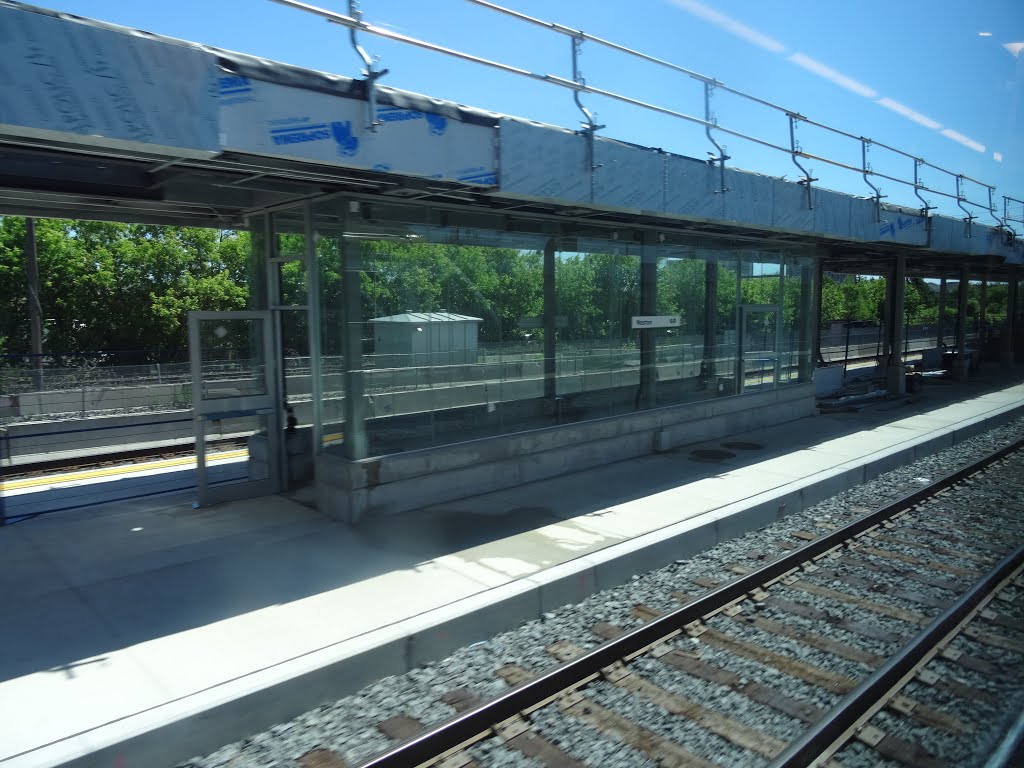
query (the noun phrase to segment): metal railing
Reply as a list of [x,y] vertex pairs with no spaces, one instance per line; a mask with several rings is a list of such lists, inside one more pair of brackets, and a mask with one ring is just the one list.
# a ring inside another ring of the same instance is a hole
[[[579,101],[580,93],[596,95],[703,126],[707,137],[717,154],[711,153],[708,163],[719,168],[719,194],[727,193],[725,166],[731,157],[712,132],[735,137],[788,155],[801,174],[797,183],[804,187],[807,208],[815,208],[811,185],[818,180],[801,164],[801,160],[816,161],[861,175],[875,203],[876,221],[880,216],[880,205],[885,196],[872,180],[886,180],[912,188],[921,205],[921,214],[927,218],[934,207],[921,194],[928,193],[954,201],[963,212],[968,236],[976,216],[966,205],[989,214],[1011,245],[1018,235],[1008,222],[1024,223],[1024,215],[1019,219],[1008,215],[1010,204],[1022,201],[1004,196],[1002,217],[997,210],[994,185],[935,164],[899,148],[816,121],[797,111],[729,86],[714,78],[625,46],[555,22],[545,21],[484,0],[466,0],[473,4],[569,38],[573,79],[551,74],[542,74],[426,41],[366,22],[355,0],[349,0],[350,16],[295,0],[270,0],[275,3],[312,14],[350,30],[353,44],[365,63],[371,61],[356,41],[356,32],[363,32],[573,91],[574,101],[585,117],[582,131],[591,141],[589,145],[590,160],[593,168],[593,136],[602,126],[596,124],[593,114]],[[704,83],[704,118],[698,117],[587,84],[577,65],[583,42],[590,42],[668,69]],[[711,110],[711,99],[717,89],[779,113],[789,122],[789,147],[721,125]],[[804,150],[797,139],[797,128],[802,124],[815,127],[841,138],[858,142],[861,150],[860,167]],[[884,149],[902,158],[912,166],[903,177],[882,173],[873,169],[867,157],[873,147]],[[369,115],[367,126],[371,131],[377,127],[375,111],[375,82],[388,70],[376,71],[369,65],[366,71]],[[926,185],[919,174],[922,168],[933,169],[949,179],[949,188],[942,189]],[[967,189],[968,183],[974,186],[984,200],[972,199]]]

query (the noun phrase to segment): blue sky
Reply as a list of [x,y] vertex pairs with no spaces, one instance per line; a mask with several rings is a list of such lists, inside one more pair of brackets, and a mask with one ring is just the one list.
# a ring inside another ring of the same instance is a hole
[[[1017,0],[915,0],[899,4],[884,1],[774,0],[505,0],[498,4],[637,49],[708,76],[825,124],[899,148],[917,157],[996,186],[1000,212],[1003,194],[1024,200],[1024,3]],[[264,0],[176,0],[173,4],[132,0],[51,0],[55,9],[357,78],[361,67],[343,28]],[[464,0],[363,0],[365,21],[408,35],[539,73],[571,77],[570,41],[565,36],[520,22]],[[389,71],[382,84],[568,127],[577,127],[581,118],[569,91],[365,34],[360,41]],[[704,88],[693,79],[586,42],[579,62],[588,84],[702,118]],[[584,94],[583,101],[606,127],[602,135],[702,158],[712,149],[699,126],[599,97]],[[789,145],[788,121],[785,116],[718,90],[712,104],[719,124],[777,144]],[[800,175],[788,156],[736,138],[722,137],[736,167],[794,179]],[[861,146],[805,124],[796,132],[804,150],[859,167]],[[859,175],[808,161],[820,185],[857,194],[871,193]],[[913,161],[875,148],[869,159],[877,171],[912,179]],[[882,192],[894,203],[918,205],[911,188],[882,180]],[[926,168],[921,171],[923,183],[954,194],[954,178]],[[954,200],[924,194],[941,212],[958,213]],[[346,0],[311,0],[314,5],[347,13]],[[987,190],[966,183],[964,194],[987,205]],[[1013,215],[1024,218],[1021,204],[1014,204]]]

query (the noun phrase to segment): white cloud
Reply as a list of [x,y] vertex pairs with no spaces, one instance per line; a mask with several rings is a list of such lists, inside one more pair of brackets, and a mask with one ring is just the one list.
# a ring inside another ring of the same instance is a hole
[[1012,43],[1006,43],[1002,46],[1012,55],[1015,57],[1019,57],[1024,49],[1024,42],[1016,42]]
[[921,125],[934,130],[942,128],[940,123],[924,115],[901,103],[887,97],[882,97],[876,101],[876,103]]
[[732,34],[765,50],[775,53],[783,53],[788,49],[785,45],[770,37],[695,0],[669,0],[676,6],[702,19],[711,23]]
[[1003,160],[1003,155],[1001,152],[995,151],[993,153],[993,159],[997,162],[1002,162]]
[[872,99],[878,96],[877,91],[801,53],[797,52],[789,56],[790,61],[807,70],[818,75],[843,88]]
[[985,152],[986,146],[967,137],[949,128],[941,130],[941,134],[977,152]]

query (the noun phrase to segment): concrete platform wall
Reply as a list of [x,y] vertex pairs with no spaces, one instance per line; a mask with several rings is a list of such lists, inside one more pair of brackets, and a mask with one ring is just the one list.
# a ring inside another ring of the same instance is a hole
[[814,384],[800,384],[765,392],[666,407],[636,413],[350,462],[330,452],[317,456],[318,503],[322,511],[351,523],[369,515],[392,514],[573,472],[750,429],[782,423],[814,414]]

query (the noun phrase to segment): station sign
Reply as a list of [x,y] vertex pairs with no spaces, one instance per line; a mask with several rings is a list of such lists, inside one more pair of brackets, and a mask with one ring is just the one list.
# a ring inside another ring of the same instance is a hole
[[631,328],[636,329],[667,328],[672,328],[679,327],[681,319],[679,315],[671,315],[669,316],[633,316]]

